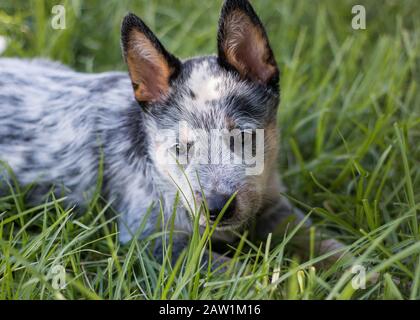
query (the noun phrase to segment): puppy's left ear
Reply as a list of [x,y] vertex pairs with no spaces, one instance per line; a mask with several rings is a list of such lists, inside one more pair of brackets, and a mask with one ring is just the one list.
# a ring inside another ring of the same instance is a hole
[[247,0],[226,0],[224,4],[219,22],[218,41],[218,47],[219,63],[223,66],[235,69],[243,78],[247,78],[260,83],[272,86],[278,86],[279,76],[279,70],[267,36],[263,25],[250,4]]

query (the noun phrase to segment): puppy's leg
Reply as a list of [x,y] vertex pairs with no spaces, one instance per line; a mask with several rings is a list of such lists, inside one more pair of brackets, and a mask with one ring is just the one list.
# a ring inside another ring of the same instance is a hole
[[[259,216],[256,223],[256,237],[260,239],[265,239],[269,233],[278,234],[282,236],[287,232],[291,232],[305,219],[305,215],[298,209],[292,206],[288,200],[284,196],[280,196],[277,201]],[[316,232],[315,237],[314,255],[319,256],[334,251],[338,251],[322,261],[319,265],[324,266],[331,265],[339,259],[345,257],[349,257],[348,255],[344,255],[344,245],[338,241],[332,238],[328,238],[320,232]],[[297,248],[299,255],[305,258],[309,257],[311,243],[310,234],[311,220],[307,219],[299,229],[291,240],[291,244]],[[338,250],[342,248],[343,250]]]

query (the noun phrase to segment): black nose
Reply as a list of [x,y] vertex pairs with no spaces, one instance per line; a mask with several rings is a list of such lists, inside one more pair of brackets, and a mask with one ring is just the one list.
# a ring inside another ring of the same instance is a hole
[[[211,221],[215,221],[222,210],[231,197],[231,195],[222,194],[216,193],[209,195],[206,200],[207,200],[207,204],[209,212],[209,217]],[[232,217],[235,211],[236,207],[236,200],[234,197],[226,209],[221,220],[226,220]]]

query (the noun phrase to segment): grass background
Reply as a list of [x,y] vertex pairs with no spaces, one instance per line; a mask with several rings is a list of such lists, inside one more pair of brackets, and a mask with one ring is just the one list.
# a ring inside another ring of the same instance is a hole
[[[420,3],[416,0],[382,0],[356,1],[365,6],[367,13],[367,30],[352,30],[351,25],[353,1],[259,0],[252,3],[265,24],[282,71],[281,85],[282,97],[278,118],[282,134],[279,168],[289,189],[288,195],[313,216],[318,229],[333,231],[358,258],[357,262],[380,274],[378,281],[360,290],[352,289],[349,266],[342,261],[326,269],[312,268],[315,260],[299,261],[288,248],[287,238],[270,246],[270,239],[260,245],[241,243],[226,273],[214,273],[199,268],[200,252],[208,240],[194,232],[191,244],[177,265],[171,266],[166,258],[161,266],[147,251],[154,239],[121,247],[117,240],[115,223],[104,215],[107,208],[97,195],[84,215],[76,216],[51,194],[46,202],[34,207],[25,203],[26,186],[10,185],[10,193],[0,199],[0,299],[92,298],[137,299],[183,298],[188,299],[397,299],[420,299],[420,237],[418,215],[420,210],[420,116],[419,66],[420,50]],[[221,1],[147,0],[61,1],[66,9],[66,30],[51,29],[51,8],[57,1],[25,0],[2,0],[0,4],[0,34],[9,40],[5,56],[31,57],[43,56],[58,60],[81,71],[94,72],[117,69],[124,70],[119,44],[119,25],[125,13],[130,10],[142,17],[170,51],[182,58],[215,52],[217,22]],[[61,290],[54,289],[52,274],[56,265],[65,267],[67,287]]]

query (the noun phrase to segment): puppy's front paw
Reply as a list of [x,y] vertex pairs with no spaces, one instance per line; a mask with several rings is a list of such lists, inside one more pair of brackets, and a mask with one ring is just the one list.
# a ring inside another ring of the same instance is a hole
[[[211,261],[210,268],[212,272],[222,273],[227,271],[229,265],[232,260],[232,259],[224,255],[219,254],[214,252],[212,252],[211,257]],[[207,250],[205,253],[202,261],[206,269],[208,267],[210,260],[210,254]]]
[[320,255],[331,253],[327,258],[319,262],[319,265],[324,268],[332,265],[341,259],[345,259],[351,261],[355,259],[350,253],[345,251],[345,245],[339,241],[335,239],[327,239],[320,241],[318,247],[317,254]]

